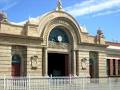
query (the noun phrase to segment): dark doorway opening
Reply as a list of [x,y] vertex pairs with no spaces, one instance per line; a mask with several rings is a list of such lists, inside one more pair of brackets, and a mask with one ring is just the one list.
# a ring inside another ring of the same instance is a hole
[[68,54],[64,54],[52,53],[48,53],[48,75],[51,76],[51,75],[54,76],[68,76]]
[[118,75],[120,75],[120,60],[118,60]]
[[98,78],[99,77],[99,73],[98,60],[98,52],[91,51],[89,54],[90,56],[89,65],[90,77],[93,78]]
[[107,75],[110,76],[110,59],[107,59]]

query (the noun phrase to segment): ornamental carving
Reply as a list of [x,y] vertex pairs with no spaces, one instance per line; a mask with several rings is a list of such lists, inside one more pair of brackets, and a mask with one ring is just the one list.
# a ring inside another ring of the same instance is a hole
[[37,69],[38,63],[38,56],[35,55],[30,58],[31,62],[31,69]]
[[69,47],[68,43],[63,43],[57,42],[49,41],[49,48],[53,48],[62,49],[69,49]]
[[99,29],[98,31],[97,29],[97,34],[95,38],[95,42],[98,44],[101,44],[102,38],[104,38],[104,36],[103,32]]
[[81,64],[82,70],[86,70],[87,68],[87,60],[88,59],[85,58],[81,59]]
[[[60,24],[65,26],[68,27],[72,28],[70,24],[67,22],[63,20],[56,20],[58,19],[52,21],[48,24],[47,28],[48,26],[47,30],[48,30],[44,35],[45,37],[48,36],[49,30],[55,28],[53,27],[57,27],[55,26]],[[46,40],[45,38],[44,40]]]
[[51,25],[53,25],[57,23],[57,24],[61,24],[69,26],[71,25],[67,22],[63,20],[53,20],[51,23]]
[[78,37],[77,36],[76,34],[80,34],[75,31],[76,27],[75,29],[73,25],[72,27],[72,22],[68,21],[66,21],[66,19],[62,17],[61,18],[57,18],[47,23],[45,29],[44,27],[44,32],[42,34],[43,39],[44,39],[43,43],[46,45],[48,45],[48,41],[49,35],[52,29],[56,28],[57,27],[61,27],[66,28],[71,35],[69,36],[71,36],[71,40],[76,40],[74,41],[70,41],[73,42],[79,42],[80,38],[78,41],[76,41]]

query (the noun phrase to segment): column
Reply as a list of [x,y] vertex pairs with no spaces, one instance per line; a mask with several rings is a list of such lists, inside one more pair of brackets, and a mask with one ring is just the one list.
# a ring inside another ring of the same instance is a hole
[[74,64],[72,65],[73,67],[72,68],[73,76],[76,76],[76,54],[75,50],[72,51],[73,59],[72,57],[73,62],[72,60],[73,63],[70,64]]
[[115,75],[118,76],[118,60],[115,60]]
[[76,75],[79,76],[79,50],[77,50],[76,53]]
[[69,61],[68,56],[69,55],[65,55],[65,75],[68,76],[69,75],[68,64],[69,66],[68,61],[69,63],[68,59]]
[[72,52],[71,52],[68,57],[69,57],[68,64],[68,73],[70,77],[72,74],[72,65],[73,67],[72,62]]
[[120,59],[118,59],[118,74],[120,77]]
[[110,59],[110,76],[114,75],[113,74],[113,59]]
[[48,59],[47,48],[45,46],[43,49],[43,74],[44,76],[48,76]]

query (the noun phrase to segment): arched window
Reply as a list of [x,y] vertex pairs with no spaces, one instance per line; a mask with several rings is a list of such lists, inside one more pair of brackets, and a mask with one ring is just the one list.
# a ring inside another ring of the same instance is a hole
[[12,57],[12,64],[20,64],[21,63],[21,59],[20,55],[16,54],[15,53]]
[[68,43],[69,43],[68,35],[67,34],[63,29],[59,28],[54,28],[50,33],[49,37],[49,41],[57,42]]

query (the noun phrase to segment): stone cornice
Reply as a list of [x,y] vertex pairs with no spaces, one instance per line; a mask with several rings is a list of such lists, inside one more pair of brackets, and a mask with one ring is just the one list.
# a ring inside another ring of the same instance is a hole
[[9,22],[0,22],[0,24],[2,24],[9,25],[15,27],[13,26],[20,27],[24,27],[24,25],[18,25],[12,24]]
[[109,46],[105,44],[106,45],[100,44],[89,43],[81,42],[80,45],[93,46],[101,47],[105,47],[105,48]]
[[45,46],[35,45],[31,45],[25,44],[21,44],[17,43],[19,44],[13,43],[2,43],[4,42],[0,43],[0,45],[5,45],[3,46],[7,45],[5,46],[11,46],[15,45],[17,46],[21,46],[34,47],[39,48],[43,48]]
[[0,37],[6,37],[15,38],[24,39],[37,40],[43,41],[43,39],[39,37],[35,37],[22,35],[16,35],[12,34],[0,33]]

